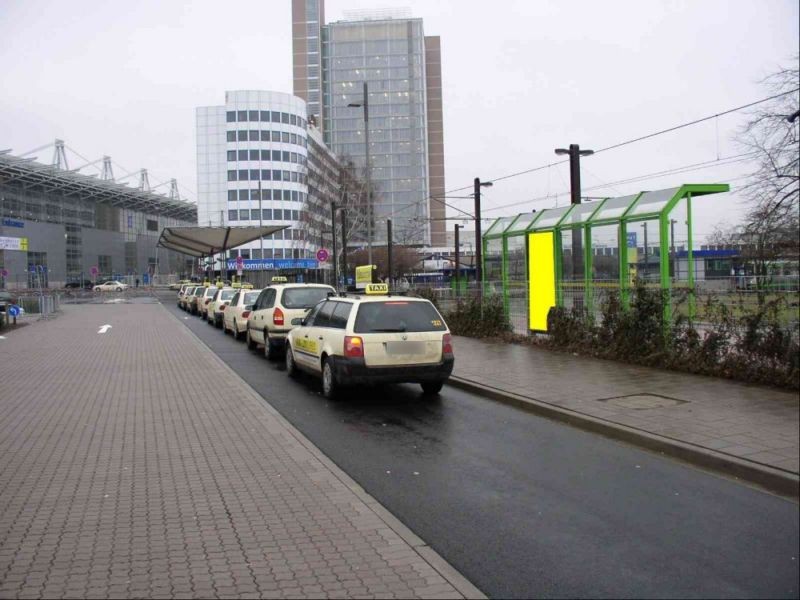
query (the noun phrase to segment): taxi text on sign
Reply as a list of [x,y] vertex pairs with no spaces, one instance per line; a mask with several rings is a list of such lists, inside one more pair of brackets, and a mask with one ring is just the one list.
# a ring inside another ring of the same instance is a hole
[[367,295],[387,295],[389,290],[388,284],[379,283],[381,284],[367,284],[365,291]]

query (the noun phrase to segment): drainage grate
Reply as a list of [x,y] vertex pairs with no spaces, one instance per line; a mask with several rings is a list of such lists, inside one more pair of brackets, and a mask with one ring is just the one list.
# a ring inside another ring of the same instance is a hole
[[624,396],[602,399],[600,401],[622,408],[640,410],[669,407],[687,403],[688,401],[652,394],[635,394]]

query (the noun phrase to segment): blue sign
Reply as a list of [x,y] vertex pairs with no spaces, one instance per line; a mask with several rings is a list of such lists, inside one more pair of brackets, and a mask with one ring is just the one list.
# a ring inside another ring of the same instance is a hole
[[627,247],[630,248],[636,248],[637,246],[637,232],[627,232]]
[[20,228],[24,228],[24,222],[22,221],[15,220],[8,218],[4,218],[2,222],[3,226],[15,227]]
[[15,305],[13,305],[8,309],[8,313],[11,317],[15,317],[19,316],[21,311],[19,306]]
[[[318,261],[314,259],[248,259],[242,261],[243,265],[239,268],[243,270],[267,270],[290,269],[318,269]],[[237,262],[235,259],[227,260],[227,270],[237,270]]]

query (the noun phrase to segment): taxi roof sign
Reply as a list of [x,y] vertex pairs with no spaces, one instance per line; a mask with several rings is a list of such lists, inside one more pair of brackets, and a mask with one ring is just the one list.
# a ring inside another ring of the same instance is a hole
[[388,284],[382,283],[371,283],[366,285],[365,290],[366,295],[388,295],[389,289]]
[[284,276],[274,276],[270,279],[272,283],[284,283],[288,282],[288,278]]

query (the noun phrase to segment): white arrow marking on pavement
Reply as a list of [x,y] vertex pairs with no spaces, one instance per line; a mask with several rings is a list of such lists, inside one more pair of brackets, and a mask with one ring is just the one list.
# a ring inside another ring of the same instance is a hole
[[112,328],[112,326],[108,324],[101,326],[98,332],[98,334],[106,333],[108,329]]

